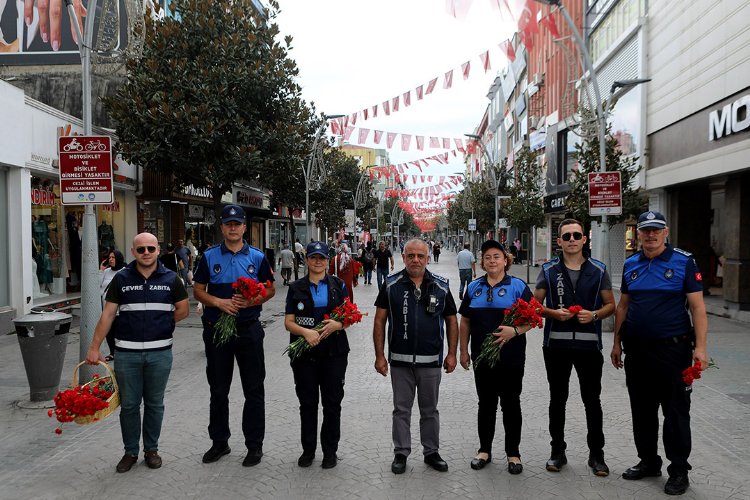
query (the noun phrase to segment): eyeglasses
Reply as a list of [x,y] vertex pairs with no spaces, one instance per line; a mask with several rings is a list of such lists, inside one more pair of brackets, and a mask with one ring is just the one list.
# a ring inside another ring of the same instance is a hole
[[139,254],[143,254],[147,251],[152,254],[156,252],[156,246],[140,246],[136,248],[136,252]]
[[570,241],[571,239],[572,238],[577,241],[582,239],[583,235],[582,233],[578,232],[575,232],[571,233],[566,233],[562,235],[561,236],[562,240],[565,241]]

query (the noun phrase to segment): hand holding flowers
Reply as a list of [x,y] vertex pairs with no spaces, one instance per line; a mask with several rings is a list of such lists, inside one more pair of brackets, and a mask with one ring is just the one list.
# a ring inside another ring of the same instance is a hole
[[342,304],[334,309],[330,315],[325,315],[324,320],[317,325],[312,329],[306,329],[302,336],[287,346],[283,353],[288,353],[292,361],[298,358],[303,354],[319,344],[324,339],[333,333],[357,323],[361,321],[363,317],[356,304],[351,302],[346,298]]
[[719,368],[712,358],[704,369],[700,361],[696,360],[693,366],[686,368],[682,373],[683,382],[689,387],[693,384],[694,380],[701,378],[702,374],[701,372],[705,369],[712,368]]
[[241,277],[231,285],[235,293],[231,299],[231,305],[224,309],[214,327],[214,342],[218,347],[237,337],[236,315],[241,309],[255,305],[268,295],[267,288],[271,288],[271,282],[260,283],[253,279],[245,277]]
[[475,366],[485,363],[492,367],[499,361],[501,348],[508,341],[516,336],[516,330],[519,326],[540,327],[544,324],[541,315],[543,307],[534,297],[528,302],[520,298],[505,312],[502,324],[493,332],[487,335],[482,344],[480,352],[475,361]]

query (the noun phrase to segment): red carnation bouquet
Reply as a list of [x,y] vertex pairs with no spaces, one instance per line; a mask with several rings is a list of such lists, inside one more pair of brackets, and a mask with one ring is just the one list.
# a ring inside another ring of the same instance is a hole
[[[113,394],[115,389],[111,377],[102,378],[95,373],[92,382],[78,386],[74,388],[59,392],[54,398],[55,408],[48,411],[49,418],[55,416],[60,424],[54,431],[58,434],[62,434],[62,423],[75,421],[81,417],[88,417],[94,415],[99,411],[110,406],[108,401]],[[99,420],[95,417],[93,421]]]
[[[231,285],[235,295],[241,295],[250,302],[253,302],[259,298],[265,298],[267,295],[267,288],[271,287],[271,282],[260,283],[252,278],[241,277]],[[222,312],[214,327],[214,343],[218,346],[225,344],[237,336],[237,331],[236,316]]]
[[[689,387],[691,386],[694,380],[701,378],[702,373],[702,365],[700,361],[696,360],[693,366],[686,368],[682,373],[683,382]],[[710,368],[714,367],[718,369],[718,367],[715,362],[711,359],[708,364],[706,368]]]
[[[363,317],[366,313],[362,313],[358,310],[358,306],[354,303],[350,302],[349,298],[345,298],[343,303],[334,309],[330,315],[324,315],[324,319],[337,321],[342,323],[345,329],[352,325],[361,322]],[[288,345],[283,354],[289,353],[290,359],[294,361],[312,348],[303,336],[300,337]],[[314,330],[319,331],[325,326],[322,322],[313,327]]]
[[574,315],[576,315],[583,310],[583,307],[579,305],[573,305],[567,308],[570,313]]
[[[532,327],[543,327],[542,315],[543,307],[534,297],[528,302],[520,298],[506,311],[501,326],[521,326],[528,325]],[[488,364],[492,369],[499,360],[502,345],[496,342],[497,338],[493,333],[500,332],[500,327],[487,335],[482,344],[480,352],[475,361],[475,366],[484,363]]]

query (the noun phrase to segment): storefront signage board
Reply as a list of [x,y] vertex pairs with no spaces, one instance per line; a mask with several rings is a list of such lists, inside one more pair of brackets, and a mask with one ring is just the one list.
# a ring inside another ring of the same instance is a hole
[[621,178],[620,172],[616,171],[609,171],[607,172],[592,172],[588,174],[589,188],[589,213],[592,216],[605,215],[618,215],[622,214],[622,201]]
[[111,141],[109,136],[75,136],[71,137],[59,137],[58,144],[61,202],[65,205],[108,204],[113,203],[113,182]]

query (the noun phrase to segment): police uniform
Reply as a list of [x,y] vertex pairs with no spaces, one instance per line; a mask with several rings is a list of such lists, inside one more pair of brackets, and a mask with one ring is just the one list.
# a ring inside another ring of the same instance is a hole
[[[330,335],[290,363],[294,376],[296,394],[300,403],[301,438],[304,455],[313,455],[316,449],[318,424],[318,401],[322,400],[323,414],[323,422],[321,428],[321,446],[324,456],[335,456],[340,438],[340,424],[341,404],[344,394],[345,374],[348,362],[349,342],[345,331],[341,330]],[[343,303],[347,295],[346,286],[341,279],[328,275],[316,284],[310,282],[309,274],[291,284],[287,294],[285,313],[295,315],[295,323],[305,328],[312,328],[324,320],[324,316]],[[290,343],[301,338],[290,333]]]
[[650,468],[659,469],[662,461],[658,453],[658,409],[660,404],[664,415],[663,441],[667,459],[671,461],[668,470],[670,476],[685,475],[691,468],[688,462],[691,446],[690,420],[689,413],[691,388],[682,381],[682,371],[691,365],[693,353],[693,333],[687,306],[686,294],[703,290],[701,275],[691,254],[667,244],[664,252],[650,260],[641,251],[627,259],[624,265],[622,290],[629,298],[627,314],[619,332],[623,343],[626,379],[631,405],[634,439],[639,458]]
[[[202,320],[204,329],[203,337],[207,360],[207,377],[210,388],[210,412],[209,435],[214,443],[226,443],[231,435],[229,427],[229,394],[234,368],[234,359],[237,359],[245,401],[242,419],[242,428],[248,450],[261,450],[265,430],[264,407],[264,385],[265,371],[263,346],[264,330],[259,321],[262,305],[257,305],[241,309],[236,317],[238,337],[219,347],[214,342],[214,326],[222,312],[216,307],[205,306]],[[274,280],[273,271],[263,252],[243,242],[242,248],[235,254],[222,243],[208,248],[199,263],[194,276],[194,282],[206,285],[206,293],[221,298],[231,298],[233,294],[232,284],[240,277],[247,277],[262,282]]]
[[[491,367],[485,364],[475,365],[475,384],[479,402],[478,406],[477,423],[480,446],[478,452],[491,454],[495,431],[498,398],[502,407],[505,436],[505,452],[508,457],[520,457],[519,445],[521,436],[522,418],[520,400],[525,363],[526,335],[517,335],[506,343],[500,352],[500,361]],[[480,353],[483,340],[502,323],[505,311],[510,308],[519,298],[528,301],[532,298],[532,294],[525,282],[520,279],[506,274],[500,282],[491,287],[485,275],[469,283],[459,311],[462,316],[470,320],[470,351],[473,362]]]
[[393,429],[394,453],[408,456],[411,451],[410,421],[415,392],[419,390],[420,426],[421,441],[425,457],[439,451],[439,413],[437,408],[445,335],[445,317],[456,316],[456,307],[446,278],[425,270],[421,285],[418,289],[404,269],[387,276],[374,305],[387,311],[388,360],[391,367],[391,379],[394,396]]
[[[602,350],[601,321],[582,324],[575,316],[565,321],[549,318],[545,319],[543,352],[550,394],[549,419],[549,429],[551,440],[552,456],[562,454],[567,447],[564,437],[565,424],[570,375],[574,366],[579,379],[581,396],[585,409],[587,429],[587,442],[591,457],[602,458],[605,441],[603,431],[603,416],[600,399],[603,362]],[[585,260],[578,271],[569,270],[559,257],[544,264],[537,281],[536,288],[545,290],[545,306],[550,309],[568,308],[576,304],[588,311],[596,311],[603,306],[601,295],[602,290],[611,290],[611,281],[603,263],[590,257]]]

